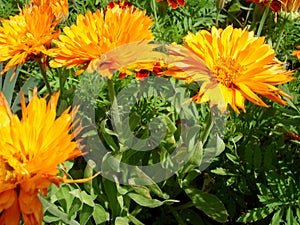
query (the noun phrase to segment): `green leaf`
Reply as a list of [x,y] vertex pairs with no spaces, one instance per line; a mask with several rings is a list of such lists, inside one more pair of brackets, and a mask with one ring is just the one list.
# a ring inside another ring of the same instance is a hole
[[107,179],[103,178],[102,180],[104,188],[105,193],[108,199],[109,204],[109,208],[110,208],[112,212],[111,217],[114,218],[121,214],[121,213],[123,206],[118,198],[123,198],[118,192],[117,188],[115,183]]
[[228,153],[226,153],[227,158],[232,162],[235,164],[239,165],[239,160],[238,159],[235,155]]
[[282,220],[283,212],[284,214],[284,209],[282,208],[275,212],[273,216],[270,224],[275,225],[280,225]]
[[[12,68],[6,72],[3,87],[2,85],[1,90],[5,96],[7,101],[10,106],[11,104],[13,95],[15,86],[19,73],[20,66],[19,65],[16,71],[15,72],[14,77],[11,81],[11,78],[14,72],[15,68],[15,67]],[[2,76],[1,79],[3,79]]]
[[[96,164],[93,160],[89,159],[87,162],[87,164],[84,170],[84,178],[88,178],[93,176],[94,172],[95,167],[96,169]],[[90,180],[84,183],[84,185],[85,191],[86,189],[89,193],[93,193],[93,188],[92,183],[93,185],[93,180]]]
[[148,185],[146,186],[155,194],[159,197],[164,199],[168,199],[169,197],[169,195],[168,194],[163,192],[159,186],[146,174],[139,168],[137,167],[135,167],[135,173],[137,177],[138,178],[135,178],[131,179],[131,185],[135,185],[139,183],[143,183]]
[[69,193],[70,191],[70,189],[68,185],[62,185],[58,190],[56,194],[57,198],[57,200],[61,203],[63,207],[66,211],[66,212],[70,212],[69,211],[72,206],[72,204],[74,197]]
[[49,202],[44,198],[40,196],[39,197],[45,211],[47,211],[58,218],[60,218],[60,220],[66,224],[71,225],[78,225],[80,224],[76,221],[71,219],[70,220],[67,214],[59,210],[56,205],[53,204]]
[[138,204],[145,207],[153,208],[158,207],[162,205],[167,202],[174,202],[174,200],[170,200],[160,201],[156,199],[153,199],[147,198],[139,194],[135,193],[128,193],[127,196],[131,198],[133,200]]
[[130,214],[127,215],[128,218],[133,224],[138,225],[144,225],[144,223],[143,223],[137,219],[137,218]]
[[220,200],[219,198],[212,194],[204,192],[198,189],[192,188],[185,188],[184,190],[189,197],[192,201],[196,208],[197,208],[202,211],[208,216],[214,220],[218,222],[222,223],[226,222],[227,218],[227,213],[226,209],[224,205]]
[[84,191],[82,191],[81,194],[81,199],[83,203],[89,206],[94,207],[95,203],[94,205],[94,201],[96,197],[97,196],[92,197],[94,196],[89,195]]
[[292,225],[297,224],[297,222],[293,214],[292,206],[289,206],[286,213],[286,220],[288,225]]
[[81,200],[78,198],[74,198],[73,202],[72,203],[72,207],[70,209],[69,213],[69,217],[74,216],[72,215],[77,215],[77,214],[80,210],[81,209],[83,204]]
[[267,207],[263,207],[261,208],[257,208],[250,210],[249,210],[244,214],[238,218],[237,222],[250,223],[260,220],[266,217],[272,213],[275,210]]
[[124,217],[117,217],[115,221],[115,225],[129,225],[129,221],[128,218]]
[[93,217],[95,221],[95,222],[97,225],[99,224],[106,223],[104,222],[109,221],[109,213],[107,212],[106,211],[101,205],[97,204],[95,204],[95,208],[94,210]]
[[46,215],[43,217],[43,221],[46,223],[48,223],[52,224],[52,223],[60,221],[60,220],[61,219],[56,216],[50,215]]
[[110,146],[113,151],[117,151],[119,150],[119,146],[115,143],[115,141],[112,136],[117,136],[114,132],[107,128],[106,127],[106,121],[108,120],[103,120],[101,123],[100,127],[101,131],[101,134],[104,139],[109,146]]
[[21,109],[20,101],[22,93],[23,91],[25,95],[26,94],[28,93],[31,88],[32,90],[34,86],[38,87],[42,84],[42,80],[40,79],[38,79],[31,77],[29,78],[28,78],[24,85],[23,85],[21,89],[17,95],[13,103],[11,108],[13,113],[15,113]]
[[83,204],[82,210],[80,212],[79,217],[80,221],[80,225],[85,225],[88,221],[94,212],[94,207],[88,206],[90,205]]
[[226,175],[234,176],[236,175],[223,168],[219,167],[215,169],[210,171],[211,172],[218,175],[221,175],[225,176]]
[[236,13],[240,11],[240,4],[239,3],[236,3],[232,4],[228,10],[228,13]]
[[94,206],[94,201],[96,197],[97,196],[93,196],[89,195],[84,191],[80,191],[79,189],[75,189],[75,190],[70,191],[70,195],[71,194],[75,197],[81,200],[81,202],[92,207]]

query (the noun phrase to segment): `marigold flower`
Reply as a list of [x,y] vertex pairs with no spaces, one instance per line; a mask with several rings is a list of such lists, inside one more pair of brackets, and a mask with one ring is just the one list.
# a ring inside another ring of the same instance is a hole
[[120,8],[124,8],[133,6],[133,4],[129,2],[123,1],[113,1],[115,2],[111,2],[107,4],[107,8],[111,8],[111,9],[115,7],[115,6],[119,6]]
[[280,0],[281,4],[282,4],[281,13],[284,16],[291,20],[295,20],[295,19],[299,18],[300,15],[298,11],[300,7],[300,0]]
[[57,23],[54,15],[49,7],[48,8],[35,6],[30,6],[24,8],[19,14],[8,19],[1,19],[2,26],[0,26],[0,62],[4,61],[9,60],[4,69],[1,73],[2,74],[9,70],[10,68],[15,67],[19,64],[23,64],[31,58],[35,58],[46,52],[53,38],[57,37],[59,32],[54,29]]
[[83,66],[79,72],[79,73],[88,67],[90,63],[91,63],[116,47],[130,43],[146,40],[153,40],[154,36],[149,28],[154,24],[151,18],[145,15],[146,11],[141,11],[131,6],[123,8],[117,5],[112,8],[108,7],[104,17],[104,13],[98,10],[94,13],[88,11],[85,16],[81,15],[78,15],[76,25],[72,25],[71,27],[65,27],[63,30],[65,34],[59,36],[58,40],[52,40],[58,46],[48,51],[48,54],[55,58],[50,62],[50,66],[55,67],[61,67],[65,66],[68,68]]
[[48,7],[50,6],[53,14],[54,14],[56,18],[61,19],[66,19],[68,15],[68,0],[30,0],[31,4],[41,7],[43,6]]
[[[270,8],[275,12],[278,12],[281,8],[281,4],[280,0],[271,0],[270,4]],[[252,2],[261,4],[266,7],[268,6],[269,2],[269,0],[246,0],[246,2]]]
[[[42,205],[37,194],[45,195],[50,184],[53,183],[58,186],[60,182],[75,182],[56,175],[59,173],[57,166],[66,161],[82,155],[81,148],[79,142],[74,140],[75,136],[80,132],[81,128],[79,125],[73,132],[69,132],[76,125],[72,123],[72,119],[75,115],[76,109],[69,112],[69,108],[56,118],[56,111],[59,93],[52,95],[47,105],[45,98],[38,98],[35,88],[32,99],[26,107],[24,96],[21,101],[22,109],[22,119],[20,120],[17,115],[12,114],[4,95],[0,92],[0,149],[0,224],[4,224],[19,225],[20,214],[25,225],[36,225],[42,223]],[[77,181],[82,182],[85,179]]]
[[[250,32],[246,30],[238,29],[234,29],[233,26],[229,26],[223,30],[212,27],[211,32],[203,30],[195,34],[189,33],[184,39],[189,49],[199,56],[206,64],[211,71],[215,79],[205,80],[203,83],[199,92],[193,99],[200,103],[210,100],[212,104],[218,104],[218,106],[223,112],[229,104],[238,113],[240,108],[245,113],[244,100],[245,98],[258,105],[265,107],[269,107],[257,94],[263,96],[281,104],[288,104],[280,97],[283,96],[288,98],[292,98],[274,85],[285,83],[293,79],[291,76],[292,72],[284,70],[282,63],[275,59],[274,51],[270,45],[264,43],[265,41],[263,37],[255,37],[254,32]],[[190,82],[195,81],[203,81],[201,76],[200,78],[187,76]],[[216,79],[217,85],[214,84]],[[221,92],[221,95],[216,94]]]
[[[300,50],[294,50],[292,53],[292,55],[300,60]],[[299,49],[300,49],[300,46],[296,47]]]
[[167,1],[169,5],[171,5],[172,8],[175,9],[179,6],[178,5],[182,6],[182,8],[185,4],[185,0],[156,0],[157,2],[166,1]]

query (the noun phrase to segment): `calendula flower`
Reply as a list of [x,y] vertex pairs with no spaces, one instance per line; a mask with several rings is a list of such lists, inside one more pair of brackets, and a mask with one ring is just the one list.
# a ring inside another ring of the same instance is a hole
[[105,53],[106,53],[115,48],[132,42],[137,42],[145,40],[152,40],[154,37],[150,29],[153,24],[153,22],[151,18],[145,15],[146,11],[140,11],[132,6],[124,7],[117,5],[112,8],[108,7],[105,14],[101,11],[97,10],[95,13],[87,12],[85,16],[82,15],[78,15],[76,24],[63,29],[65,35],[60,35],[57,40],[52,41],[58,46],[48,51],[48,53],[55,58],[50,62],[50,66],[55,67],[61,67],[65,66],[69,68],[82,66],[80,73],[96,60],[101,57],[105,57]]
[[58,36],[58,31],[54,30],[57,23],[54,15],[49,7],[40,7],[30,5],[32,6],[25,7],[18,15],[10,17],[9,19],[1,19],[2,26],[0,26],[0,62],[9,60],[1,74],[2,74],[9,70],[10,68],[15,67],[19,64],[24,64],[27,60],[36,58],[46,53],[47,49],[50,45],[52,39]]
[[31,4],[41,7],[50,7],[52,11],[56,18],[63,20],[64,20],[67,18],[68,14],[68,0],[30,0]]
[[[204,81],[199,92],[193,99],[200,103],[210,100],[212,104],[218,104],[219,108],[224,111],[228,104],[238,113],[240,108],[245,113],[244,100],[245,98],[258,105],[265,107],[269,107],[257,94],[263,96],[281,104],[288,104],[280,97],[283,96],[289,98],[291,97],[274,85],[285,83],[293,79],[291,76],[292,72],[284,70],[282,63],[275,59],[274,51],[270,45],[265,43],[264,37],[255,37],[253,32],[240,29],[235,29],[231,26],[223,30],[212,27],[211,32],[203,30],[195,34],[189,33],[184,39],[189,49],[199,56],[206,64],[211,71],[214,78]],[[189,82],[198,81],[202,81],[203,78],[197,79],[197,76],[192,77],[188,76]],[[181,79],[184,78],[181,74]],[[172,76],[176,76],[176,73]]]
[[185,4],[185,0],[155,0],[158,2],[165,2],[167,1],[170,6],[174,9],[176,9],[178,6],[179,5],[183,7]]
[[297,47],[299,50],[294,50],[292,53],[292,55],[300,60],[300,50],[300,46]]
[[107,4],[107,8],[111,8],[111,9],[115,7],[115,6],[119,6],[120,8],[124,8],[133,6],[133,4],[129,2],[123,1],[113,1],[115,2],[111,2]]
[[281,13],[282,15],[290,20],[294,20],[298,18],[299,18],[300,15],[298,11],[299,11],[300,5],[300,0],[280,0],[281,4],[282,4]]
[[[271,0],[270,4],[270,8],[275,12],[278,12],[281,8],[281,4],[280,0]],[[269,3],[269,0],[246,0],[246,2],[251,2],[258,3],[264,6],[265,7],[267,7]]]
[[61,182],[72,182],[76,181],[81,182],[87,180],[71,180],[58,176],[59,171],[57,166],[66,161],[82,155],[83,154],[79,142],[74,140],[75,136],[80,132],[81,127],[77,126],[72,133],[70,130],[74,128],[76,121],[72,126],[72,121],[77,109],[71,111],[68,109],[57,117],[56,111],[59,93],[52,95],[47,105],[45,98],[38,98],[36,89],[34,89],[33,97],[26,107],[24,94],[21,101],[22,109],[22,120],[12,113],[3,94],[0,93],[0,152],[0,224],[20,225],[20,215],[25,225],[37,225],[42,224],[42,205],[37,194],[46,195],[47,189],[52,182],[57,186]]

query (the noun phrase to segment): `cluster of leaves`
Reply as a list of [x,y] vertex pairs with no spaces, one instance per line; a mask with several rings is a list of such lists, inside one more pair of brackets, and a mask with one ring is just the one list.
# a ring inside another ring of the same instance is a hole
[[[140,100],[129,110],[112,104],[109,83],[96,74],[78,79],[70,76],[71,71],[62,69],[46,73],[54,90],[61,90],[60,111],[75,102],[81,101],[81,109],[78,114],[82,120],[83,127],[82,136],[89,151],[87,156],[65,164],[65,169],[72,178],[92,177],[94,170],[101,170],[100,166],[104,166],[105,160],[112,156],[125,163],[138,166],[149,165],[164,161],[164,168],[171,168],[174,162],[168,159],[171,154],[186,154],[189,148],[193,149],[193,154],[185,165],[171,177],[156,184],[153,179],[142,171],[137,170],[138,177],[150,185],[124,185],[120,181],[128,178],[124,170],[124,177],[110,176],[100,176],[84,184],[65,184],[59,187],[51,186],[48,197],[40,197],[44,207],[44,223],[51,224],[91,225],[96,224],[195,224],[199,225],[244,223],[250,224],[300,224],[300,185],[299,181],[300,171],[300,141],[294,138],[300,133],[299,79],[281,87],[292,95],[293,101],[288,101],[289,105],[284,107],[268,102],[273,107],[266,109],[247,103],[247,113],[238,115],[231,111],[226,121],[225,137],[209,137],[213,122],[207,105],[193,105],[189,113],[199,112],[200,117],[196,128],[201,131],[200,139],[196,130],[191,130],[182,137],[189,141],[189,145],[177,148],[182,134],[176,107],[164,99],[156,96],[155,90],[148,88],[145,96],[145,87],[140,87],[142,91],[135,96],[128,94],[126,99],[118,99],[119,102],[128,102],[139,95]],[[216,24],[217,9],[213,0],[186,1],[185,7],[180,7],[175,10],[154,0],[148,1],[133,0],[129,2],[146,11],[156,21],[152,31],[160,41],[182,43],[182,38],[188,31],[195,32],[203,29],[207,29]],[[46,89],[40,82],[41,75],[31,63],[18,70],[12,84],[8,79],[14,71],[11,69],[0,81],[0,85],[15,113],[19,110],[19,96],[14,91],[15,84],[21,86],[26,95],[34,85],[40,87],[39,91],[42,95]],[[244,28],[251,25],[253,13],[249,3],[244,1],[225,1],[225,5],[217,19],[221,28],[229,24]],[[300,21],[286,24],[283,40],[279,46],[277,57],[287,62],[287,68],[295,70],[295,77],[299,78],[299,61],[290,55],[299,43]],[[116,121],[113,120],[112,107],[129,115],[128,121],[131,135],[144,141],[152,135],[162,136],[160,132],[165,131],[162,140],[152,139],[153,151],[135,151],[139,146],[134,146],[119,132],[115,132]],[[78,14],[83,14],[88,10],[94,11],[99,8],[104,8],[109,0],[71,0],[69,4],[69,17],[61,26],[73,24]],[[26,1],[14,1],[0,0],[0,15],[5,18],[18,12],[16,5],[22,5]],[[278,24],[271,20],[262,29],[268,43],[273,44],[277,39]],[[122,80],[114,79],[113,84],[117,95],[133,80],[132,76]],[[198,167],[205,164],[205,158],[213,158],[217,156],[210,166],[204,171]],[[182,83],[175,83],[187,89],[192,96],[198,87],[186,86]],[[117,170],[121,164],[108,163],[107,166]],[[214,138],[215,147],[208,146],[208,138]],[[153,124],[165,126],[156,130],[150,129]],[[170,90],[170,86],[161,84],[161,88]],[[18,77],[25,79],[20,83],[15,82]],[[103,146],[104,151],[99,151],[99,146]],[[95,113],[95,118],[89,117]]]

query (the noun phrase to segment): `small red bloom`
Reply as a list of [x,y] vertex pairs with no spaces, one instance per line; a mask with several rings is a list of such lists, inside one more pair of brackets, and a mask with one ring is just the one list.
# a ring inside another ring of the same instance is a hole
[[156,0],[157,2],[166,1],[167,1],[169,5],[171,5],[172,8],[175,9],[179,6],[178,5],[182,6],[182,8],[185,4],[185,0]]
[[[280,1],[276,0],[272,0],[270,4],[270,8],[275,12],[278,12],[281,8],[282,6]],[[266,7],[268,6],[269,0],[245,0],[248,2],[260,3]]]
[[111,9],[118,5],[120,9],[121,8],[124,8],[132,6],[134,4],[124,1],[114,1],[116,2],[111,2],[107,4],[107,8],[110,8]]

